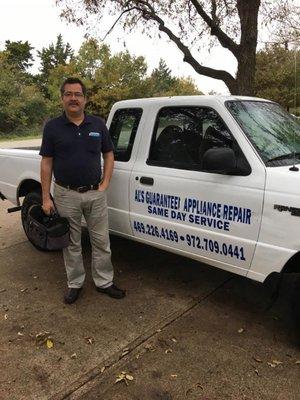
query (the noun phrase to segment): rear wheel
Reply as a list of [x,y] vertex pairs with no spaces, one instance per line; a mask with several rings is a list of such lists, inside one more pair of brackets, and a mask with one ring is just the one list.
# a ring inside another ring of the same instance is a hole
[[34,205],[42,205],[42,196],[40,191],[34,191],[36,192],[31,192],[26,195],[23,202],[21,210],[21,218],[24,231],[28,239],[32,244],[34,247],[41,251],[50,251],[48,250],[43,248],[36,243],[35,242],[33,238],[28,235],[28,215],[30,208]]

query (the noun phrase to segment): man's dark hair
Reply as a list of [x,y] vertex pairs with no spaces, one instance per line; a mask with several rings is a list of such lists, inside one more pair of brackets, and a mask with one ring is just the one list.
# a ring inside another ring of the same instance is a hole
[[68,84],[80,84],[83,92],[84,96],[86,96],[86,91],[87,93],[86,87],[80,79],[75,77],[70,77],[66,79],[61,86],[60,90],[61,94],[61,96],[63,96],[65,89],[65,85]]

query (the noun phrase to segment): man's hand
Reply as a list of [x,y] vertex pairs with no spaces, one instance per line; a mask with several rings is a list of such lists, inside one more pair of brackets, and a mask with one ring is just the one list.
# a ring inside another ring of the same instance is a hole
[[43,200],[42,208],[43,212],[47,215],[51,215],[51,213],[55,211],[55,207],[53,202],[50,198],[46,200]]
[[103,176],[102,180],[99,185],[98,191],[102,192],[106,191],[109,186],[110,180],[112,175],[114,163],[114,156],[113,151],[110,151],[103,154],[104,165],[103,168]]
[[104,181],[103,181],[99,184],[98,191],[102,192],[106,190],[108,187],[109,185],[110,184]]

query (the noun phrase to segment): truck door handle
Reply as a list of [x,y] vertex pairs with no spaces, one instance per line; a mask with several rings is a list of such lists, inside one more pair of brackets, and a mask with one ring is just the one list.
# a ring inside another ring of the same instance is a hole
[[147,185],[153,185],[154,183],[154,179],[150,177],[144,177],[144,176],[140,178],[140,183]]

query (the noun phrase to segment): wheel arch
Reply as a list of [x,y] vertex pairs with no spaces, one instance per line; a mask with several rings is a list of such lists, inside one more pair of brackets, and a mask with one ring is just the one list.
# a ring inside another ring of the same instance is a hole
[[287,262],[283,268],[282,271],[282,273],[300,273],[300,251],[299,251],[291,257]]

